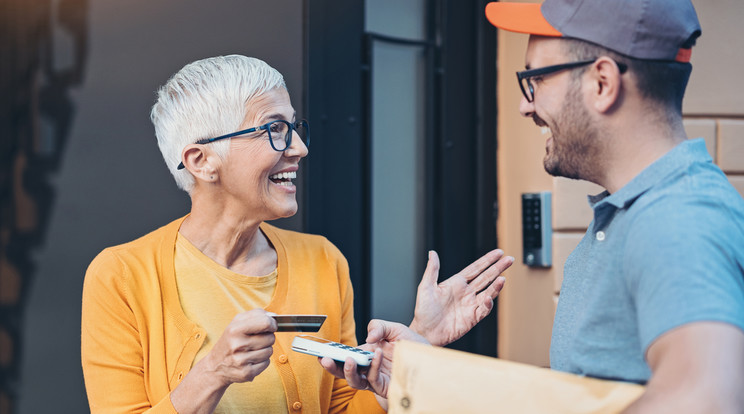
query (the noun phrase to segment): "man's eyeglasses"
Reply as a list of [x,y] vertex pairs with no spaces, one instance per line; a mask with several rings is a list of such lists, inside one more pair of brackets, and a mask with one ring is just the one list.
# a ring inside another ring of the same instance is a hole
[[[220,136],[214,138],[202,139],[195,142],[195,144],[206,144],[221,140],[259,131],[265,131],[268,136],[270,144],[275,151],[282,152],[286,150],[291,145],[293,132],[297,133],[306,146],[309,146],[309,126],[306,120],[301,120],[293,123],[283,120],[277,120],[255,127]],[[180,170],[185,168],[183,161],[176,168]],[[252,138],[259,138],[257,136]]]
[[[576,68],[594,63],[597,59],[595,59],[555,65],[522,71],[516,73],[521,91],[529,103],[533,102],[534,96],[534,86],[532,82],[532,78],[543,76],[564,70]],[[621,74],[627,70],[627,65],[617,62],[616,63]]]

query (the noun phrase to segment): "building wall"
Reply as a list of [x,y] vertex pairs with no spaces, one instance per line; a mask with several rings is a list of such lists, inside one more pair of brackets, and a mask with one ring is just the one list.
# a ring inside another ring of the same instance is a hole
[[[0,1],[0,32],[0,82],[3,92],[0,104],[5,105],[9,96],[18,97],[11,109],[1,106],[4,119],[0,123],[0,309],[0,413],[89,412],[80,362],[80,313],[83,278],[88,264],[102,248],[134,239],[188,212],[189,198],[177,188],[160,155],[149,116],[157,88],[186,63],[206,57],[237,53],[264,59],[284,74],[298,116],[304,116],[303,3],[292,0],[264,1],[220,0],[208,3],[192,0],[111,2],[99,0]],[[297,229],[302,219],[300,215],[280,225]],[[17,121],[12,131],[5,128],[9,120]],[[61,82],[73,78],[76,82]]]
[[[585,196],[603,191],[593,183],[550,177],[542,167],[545,138],[531,120],[520,116],[518,110],[521,93],[515,81],[514,71],[524,70],[524,53],[529,36],[500,31],[498,45],[499,81],[498,94],[499,121],[498,180],[500,210],[498,228],[500,247],[518,259],[507,274],[507,286],[499,298],[499,354],[502,358],[549,367],[549,349],[553,318],[559,296],[565,260],[578,243],[591,220],[592,214]],[[744,61],[740,44],[744,29],[739,23],[744,17],[744,7],[739,0],[721,0],[715,1],[693,0],[702,26],[702,35],[694,49],[692,57],[693,70],[683,109],[685,128],[690,138],[703,137],[714,160],[726,173],[734,186],[744,196],[744,83],[739,73]],[[522,251],[521,218],[521,192],[551,191],[553,202],[553,266],[547,269],[529,268],[521,263]]]

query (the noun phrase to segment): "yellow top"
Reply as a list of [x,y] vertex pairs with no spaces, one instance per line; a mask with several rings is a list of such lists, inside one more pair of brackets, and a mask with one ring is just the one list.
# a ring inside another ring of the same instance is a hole
[[[192,364],[192,366],[210,352],[214,344],[220,337],[227,326],[238,313],[253,309],[262,309],[269,304],[275,290],[278,271],[276,269],[266,276],[247,276],[236,273],[220,265],[204,254],[179,233],[177,237],[174,262],[175,266],[177,286],[181,305],[187,317],[206,330],[206,337]],[[232,384],[227,388],[215,410],[214,414],[229,413],[287,413],[288,409],[281,380],[277,368],[273,363],[251,382]]]
[[[86,273],[83,289],[81,335],[81,356],[86,389],[92,413],[176,413],[168,395],[189,371],[207,332],[184,314],[178,297],[174,261],[175,244],[182,218],[129,243],[105,249],[91,263]],[[279,314],[324,314],[328,316],[317,336],[352,345],[356,344],[353,310],[353,294],[346,260],[336,247],[323,237],[282,230],[263,222],[261,229],[276,250],[278,261],[275,293],[265,310]],[[343,380],[335,378],[322,368],[315,357],[291,351],[291,343],[296,333],[276,333],[271,364],[276,366],[283,385],[286,403],[291,413],[383,413],[371,392],[354,390]]]

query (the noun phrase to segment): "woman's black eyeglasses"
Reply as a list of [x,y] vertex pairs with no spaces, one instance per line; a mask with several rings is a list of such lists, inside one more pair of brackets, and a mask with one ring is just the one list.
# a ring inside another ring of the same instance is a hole
[[[309,146],[309,126],[307,120],[301,120],[293,123],[283,120],[277,120],[255,127],[220,136],[214,138],[202,139],[195,142],[195,144],[208,144],[219,140],[236,137],[246,134],[258,131],[265,131],[268,135],[270,144],[275,151],[282,152],[286,150],[291,145],[293,132],[297,133],[306,146]],[[177,167],[178,170],[186,168],[182,161]]]

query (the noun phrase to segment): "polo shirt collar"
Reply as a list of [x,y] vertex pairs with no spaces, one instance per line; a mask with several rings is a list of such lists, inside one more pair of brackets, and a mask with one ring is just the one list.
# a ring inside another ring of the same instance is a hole
[[705,146],[705,142],[702,137],[682,142],[646,168],[623,187],[612,195],[606,190],[599,194],[587,197],[590,205],[594,210],[606,204],[612,205],[618,208],[624,208],[629,205],[653,186],[662,181],[671,174],[690,165],[695,162],[713,162]]

